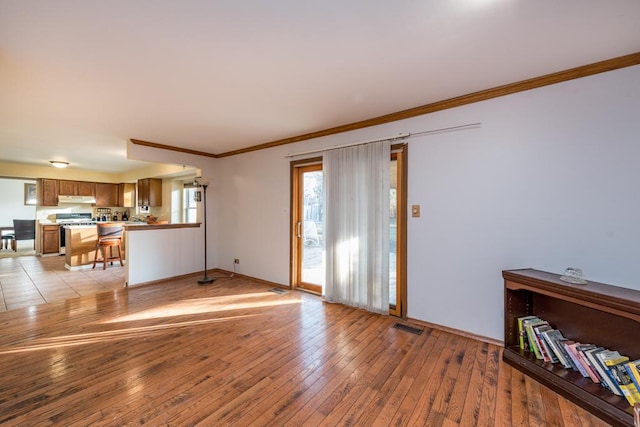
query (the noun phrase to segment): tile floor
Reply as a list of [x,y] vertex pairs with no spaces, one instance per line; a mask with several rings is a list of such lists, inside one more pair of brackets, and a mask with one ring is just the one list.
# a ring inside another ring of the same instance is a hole
[[112,266],[107,266],[106,271],[101,268],[70,271],[64,268],[64,256],[45,257],[33,256],[19,256],[6,258],[0,257],[0,312],[78,297],[116,289],[124,286],[125,276],[125,269],[117,263]]

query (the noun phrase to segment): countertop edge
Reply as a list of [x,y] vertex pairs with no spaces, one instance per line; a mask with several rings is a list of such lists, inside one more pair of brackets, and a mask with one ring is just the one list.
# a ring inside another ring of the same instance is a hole
[[124,227],[126,231],[135,231],[150,230],[167,229],[190,228],[196,228],[200,227],[201,223],[175,223],[173,224],[143,224],[139,225],[125,224]]

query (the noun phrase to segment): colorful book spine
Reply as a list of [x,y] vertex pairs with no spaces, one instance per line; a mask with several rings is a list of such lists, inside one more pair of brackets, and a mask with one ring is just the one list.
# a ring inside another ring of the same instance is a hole
[[586,352],[593,349],[598,348],[593,344],[577,344],[575,347],[576,353],[578,356],[589,376],[594,383],[600,383],[601,379],[599,375],[595,369],[591,364],[590,360],[586,356]]
[[605,388],[610,389],[610,383],[611,381],[608,376],[604,371],[604,369],[600,366],[600,362],[595,359],[594,353],[605,351],[604,347],[596,347],[598,348],[587,350],[583,353],[589,362],[592,368],[597,374],[600,379],[600,385]]
[[617,359],[610,359],[605,361],[605,363],[611,372],[616,381],[618,386],[629,403],[632,406],[640,402],[640,392],[636,388],[629,374],[625,368],[625,364],[629,361],[629,357],[623,356]]
[[577,371],[578,369],[573,359],[571,358],[564,345],[565,342],[568,341],[565,337],[561,339],[556,339],[554,340],[555,344],[558,349],[559,352],[562,353],[563,357],[565,360],[567,364],[566,368],[569,369],[573,369],[571,370]]
[[562,364],[564,368],[571,369],[575,369],[571,360],[565,350],[562,344],[566,339],[559,330],[555,329],[551,329],[553,330],[543,332],[542,334],[545,340],[558,361]]
[[530,344],[530,347],[534,353],[536,358],[540,360],[544,360],[542,353],[536,338],[536,335],[533,329],[534,326],[538,326],[544,324],[549,324],[545,321],[540,320],[529,323],[527,323],[525,328],[526,328],[528,340]]
[[567,353],[572,360],[574,365],[583,377],[588,378],[590,377],[589,373],[586,371],[585,367],[577,354],[575,347],[580,344],[573,341],[567,341],[563,344]]
[[594,354],[596,361],[602,369],[602,374],[605,379],[610,390],[615,394],[619,396],[623,396],[623,393],[618,384],[612,373],[608,367],[605,362],[607,359],[620,357],[620,354],[616,351],[607,350],[600,352],[595,352]]
[[551,350],[548,346],[541,333],[552,329],[548,323],[542,325],[533,327],[534,333],[544,361],[547,362],[557,363],[557,359]]
[[537,316],[522,316],[517,319],[518,328],[519,344],[520,349],[527,351],[531,351],[528,340],[525,327],[527,321],[532,321],[530,320],[538,319]]
[[640,391],[640,359],[625,363],[625,368],[628,372],[636,388]]

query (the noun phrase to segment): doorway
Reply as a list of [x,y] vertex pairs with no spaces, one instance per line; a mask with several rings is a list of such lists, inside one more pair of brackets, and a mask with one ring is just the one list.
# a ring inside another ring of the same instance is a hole
[[313,164],[307,164],[294,168],[293,187],[293,228],[292,233],[293,255],[293,278],[292,282],[294,287],[318,294],[322,294],[322,285],[324,281],[323,240],[323,222],[324,218],[323,203],[323,185],[322,164],[317,162]]
[[[323,224],[324,218],[323,195],[322,157],[291,162],[291,193],[292,197],[291,234],[291,287],[321,295],[324,282],[324,236]],[[406,298],[406,213],[407,209],[406,192],[406,162],[407,144],[393,145],[389,166],[390,172],[389,241],[389,314],[400,317],[405,316]]]

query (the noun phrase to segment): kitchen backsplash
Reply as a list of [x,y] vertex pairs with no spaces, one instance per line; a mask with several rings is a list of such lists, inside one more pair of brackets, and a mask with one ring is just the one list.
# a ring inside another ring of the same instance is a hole
[[[36,219],[41,222],[55,222],[55,218],[56,214],[65,213],[92,213],[92,217],[97,217],[99,208],[91,206],[79,204],[78,205],[70,204],[63,205],[65,206],[51,207],[40,206],[36,208]],[[138,219],[144,221],[148,215],[152,215],[161,219],[170,220],[170,216],[167,216],[162,207],[150,207],[148,213],[137,213],[135,208],[111,207],[111,215],[118,211],[118,219],[120,220],[123,211],[128,211],[129,215],[129,220]]]

